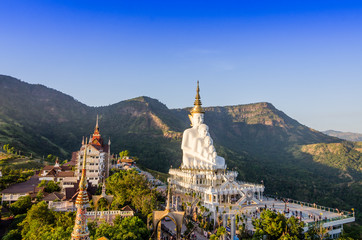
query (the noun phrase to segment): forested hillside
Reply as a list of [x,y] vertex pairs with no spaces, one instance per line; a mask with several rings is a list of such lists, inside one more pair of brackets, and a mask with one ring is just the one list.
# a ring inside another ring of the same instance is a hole
[[[264,181],[268,193],[275,194],[347,210],[352,208],[361,209],[362,188],[361,157],[360,145],[329,136],[304,126],[277,109],[269,102],[233,106],[205,108],[205,122],[210,128],[211,135],[215,142],[218,153],[225,158],[229,168],[236,168],[241,180],[257,182]],[[28,84],[7,76],[0,76],[0,144],[8,144],[27,153],[33,152],[39,156],[50,154],[59,156],[63,159],[69,159],[71,152],[80,148],[82,136],[89,136],[93,131],[96,117],[98,113],[101,134],[106,140],[111,139],[111,152],[127,149],[139,158],[139,164],[150,169],[167,172],[170,166],[178,167],[181,163],[182,153],[180,148],[182,132],[190,126],[187,109],[169,109],[157,100],[147,97],[140,97],[103,107],[89,107],[62,93],[44,86]],[[190,99],[190,107],[194,100]],[[202,100],[207,104],[207,99]]]

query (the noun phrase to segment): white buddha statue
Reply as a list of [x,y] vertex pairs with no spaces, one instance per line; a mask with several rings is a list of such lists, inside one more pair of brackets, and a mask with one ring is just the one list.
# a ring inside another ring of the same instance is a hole
[[183,167],[204,168],[224,168],[225,164],[224,158],[218,156],[215,149],[213,145],[213,141],[208,131],[209,129],[207,125],[203,123],[204,119],[204,111],[201,106],[201,103],[199,91],[199,82],[197,85],[197,92],[194,104],[194,107],[191,111],[190,119],[192,128],[186,129],[183,134],[182,143],[181,147],[183,151]]

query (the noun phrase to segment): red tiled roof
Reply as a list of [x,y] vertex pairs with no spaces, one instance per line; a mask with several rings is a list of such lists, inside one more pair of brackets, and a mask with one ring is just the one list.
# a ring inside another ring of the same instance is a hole
[[60,166],[61,170],[64,171],[69,171],[73,168],[71,166],[67,165],[64,165]]
[[[78,194],[78,189],[80,180],[78,180],[77,183],[74,184],[73,187],[69,187],[65,188],[65,199],[71,201],[75,201]],[[97,187],[93,185],[92,184],[91,182],[87,181],[88,185],[87,191],[89,199],[91,199],[92,195],[93,195],[96,193]]]
[[121,162],[129,163],[133,163],[135,161],[132,159],[121,159]]
[[65,198],[66,200],[70,200],[74,195],[77,191],[77,188],[79,187],[69,187],[71,188],[67,188],[63,189],[65,190]]
[[72,171],[62,171],[57,173],[57,177],[74,177],[74,172]]
[[43,167],[43,170],[51,170],[55,167],[52,165],[45,165],[47,166]]
[[45,201],[49,201],[62,200],[64,198],[64,194],[58,192],[54,192],[47,195],[47,196],[42,199]]
[[124,211],[133,211],[133,209],[127,205],[120,210]]
[[52,170],[48,172],[45,176],[49,176],[54,177],[56,176],[56,172],[53,168]]

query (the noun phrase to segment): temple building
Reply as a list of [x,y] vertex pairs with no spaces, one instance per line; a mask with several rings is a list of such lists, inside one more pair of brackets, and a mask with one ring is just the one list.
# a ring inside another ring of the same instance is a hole
[[204,111],[201,105],[201,100],[199,90],[199,84],[198,82],[194,107],[189,116],[192,126],[184,131],[181,147],[183,151],[183,158],[181,167],[178,169],[169,169],[170,178],[169,180],[172,185],[176,195],[178,192],[182,197],[186,194],[195,193],[197,197],[201,198],[202,205],[210,210],[213,214],[215,220],[218,212],[229,211],[230,206],[236,209],[240,206],[247,205],[254,203],[259,203],[262,197],[264,190],[264,186],[259,184],[254,184],[236,181],[237,171],[226,171],[225,159],[217,155],[212,139],[209,133],[209,128],[204,122]]
[[98,114],[96,124],[93,135],[91,137],[88,142],[84,142],[84,137],[82,141],[82,146],[78,152],[73,153],[76,159],[76,166],[75,177],[80,181],[82,170],[81,172],[83,159],[82,153],[88,145],[87,152],[87,157],[86,161],[87,163],[86,167],[87,175],[87,180],[96,186],[101,186],[103,178],[107,178],[109,176],[110,160],[111,155],[110,154],[110,147],[111,143],[109,139],[108,144],[105,144],[99,130],[98,119]]
[[192,127],[184,130],[181,146],[183,153],[182,163],[179,169],[172,168],[168,171],[170,176],[168,180],[173,190],[172,206],[176,209],[183,203],[189,202],[192,205],[198,201],[212,213],[211,218],[215,220],[222,216],[222,225],[227,228],[230,234],[230,239],[234,239],[236,226],[235,220],[235,216],[241,213],[246,217],[246,229],[253,231],[252,219],[259,217],[262,210],[267,209],[285,214],[288,217],[294,216],[302,220],[305,224],[304,231],[308,231],[308,227],[318,224],[317,226],[321,225],[328,230],[328,233],[331,238],[338,238],[342,232],[343,228],[343,224],[355,221],[354,211],[349,212],[285,198],[266,196],[263,194],[265,189],[264,185],[249,183],[236,180],[238,173],[235,171],[226,171],[227,167],[225,163],[225,159],[217,155],[212,138],[209,133],[209,128],[204,122],[204,116],[205,112],[201,105],[201,100],[199,91],[199,83],[197,83],[196,97],[194,105],[189,116]]

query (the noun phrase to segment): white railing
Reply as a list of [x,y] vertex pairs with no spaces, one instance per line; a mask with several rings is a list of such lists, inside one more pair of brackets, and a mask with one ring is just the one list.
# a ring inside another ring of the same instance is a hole
[[104,215],[104,216],[111,215],[120,215],[121,217],[125,217],[134,216],[134,212],[132,211],[125,211],[115,210],[111,210],[109,211],[90,211],[86,212],[86,215],[89,216],[95,216],[95,215],[99,216]]
[[73,203],[71,202],[65,201],[63,202],[49,202],[48,207],[48,208],[53,210],[54,211],[58,211],[62,212],[69,211],[75,211],[76,209]]

